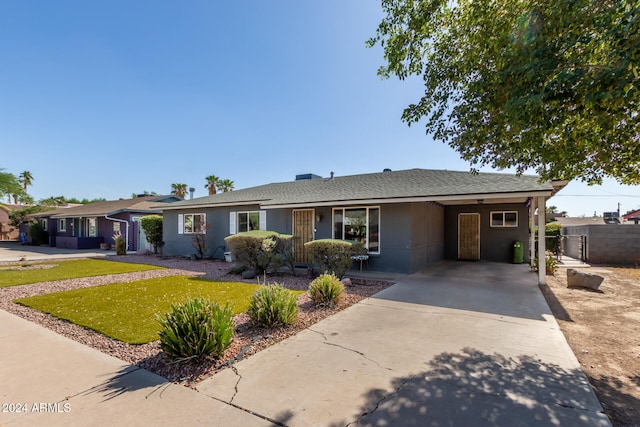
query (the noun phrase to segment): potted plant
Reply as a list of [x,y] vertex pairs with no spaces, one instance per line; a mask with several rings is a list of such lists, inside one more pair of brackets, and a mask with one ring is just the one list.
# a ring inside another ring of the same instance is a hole
[[[556,260],[552,254],[548,253],[545,258],[545,269],[546,275],[554,275],[558,268],[558,264]],[[538,272],[538,259],[537,256],[534,260],[534,270]]]

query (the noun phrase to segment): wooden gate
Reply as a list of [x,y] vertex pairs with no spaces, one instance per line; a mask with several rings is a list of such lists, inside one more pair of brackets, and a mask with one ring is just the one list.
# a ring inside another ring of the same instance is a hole
[[308,209],[304,210],[293,210],[293,233],[294,238],[293,247],[295,259],[295,263],[310,263],[310,260],[304,249],[304,243],[312,241],[314,237],[314,209]]
[[480,213],[460,213],[458,220],[458,259],[463,260],[480,260]]

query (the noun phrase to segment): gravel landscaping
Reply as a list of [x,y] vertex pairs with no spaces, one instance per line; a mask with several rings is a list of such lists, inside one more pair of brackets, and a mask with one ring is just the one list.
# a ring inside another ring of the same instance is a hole
[[[105,258],[114,261],[149,264],[164,267],[168,270],[157,270],[46,282],[0,288],[0,308],[41,325],[69,338],[104,352],[128,363],[139,366],[175,382],[192,385],[221,369],[227,368],[234,363],[294,334],[327,317],[390,286],[391,282],[351,278],[352,284],[345,287],[346,295],[338,308],[315,307],[306,293],[298,296],[299,313],[298,322],[291,327],[266,329],[255,326],[245,313],[234,316],[233,320],[236,327],[236,334],[232,343],[221,358],[187,363],[175,363],[165,358],[157,341],[141,345],[130,345],[107,337],[94,331],[56,318],[52,316],[11,302],[19,298],[73,289],[176,275],[197,276],[212,279],[253,283],[263,283],[264,278],[245,280],[236,275],[227,274],[230,264],[220,261],[193,261],[180,258],[134,255]],[[311,280],[304,275],[279,274],[266,276],[267,284],[276,282],[289,289],[306,290]]]

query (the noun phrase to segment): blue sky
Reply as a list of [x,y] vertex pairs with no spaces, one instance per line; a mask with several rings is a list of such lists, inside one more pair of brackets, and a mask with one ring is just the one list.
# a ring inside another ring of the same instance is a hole
[[[378,2],[362,0],[210,2],[212,1],[111,1],[3,2],[0,8],[0,141],[3,154],[0,167],[17,175],[28,169],[34,176],[34,184],[28,192],[37,199],[53,196],[115,199],[146,191],[169,193],[173,182],[196,188],[195,197],[206,195],[205,176],[212,175],[233,180],[237,189],[266,183],[293,180],[297,174],[342,175],[414,168],[469,170],[469,165],[444,143],[433,141],[419,124],[409,127],[400,120],[403,108],[423,94],[421,80],[382,80],[375,74],[383,59],[380,48],[365,49],[365,41],[373,35],[382,15]],[[574,182],[549,202],[572,215],[588,215],[615,210],[620,202],[622,211],[640,207],[640,188],[620,186],[610,181],[597,188]]]

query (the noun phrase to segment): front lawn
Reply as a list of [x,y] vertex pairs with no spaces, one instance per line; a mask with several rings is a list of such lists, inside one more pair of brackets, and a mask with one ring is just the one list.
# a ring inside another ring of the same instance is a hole
[[87,259],[81,260],[74,260],[50,262],[34,264],[21,264],[5,266],[6,269],[0,269],[0,288],[3,287],[50,281],[115,274],[127,273],[158,269],[164,269],[164,267],[160,267],[141,264],[133,264],[103,260]]
[[170,311],[171,304],[177,304],[195,297],[205,298],[223,304],[229,302],[235,314],[247,311],[250,298],[260,285],[234,282],[215,281],[185,276],[172,276],[144,280],[127,283],[120,283],[48,294],[19,299],[14,302],[51,314],[54,316],[97,331],[109,337],[131,344],[141,344],[153,341],[158,339],[159,324],[156,319],[156,313],[164,314]]

